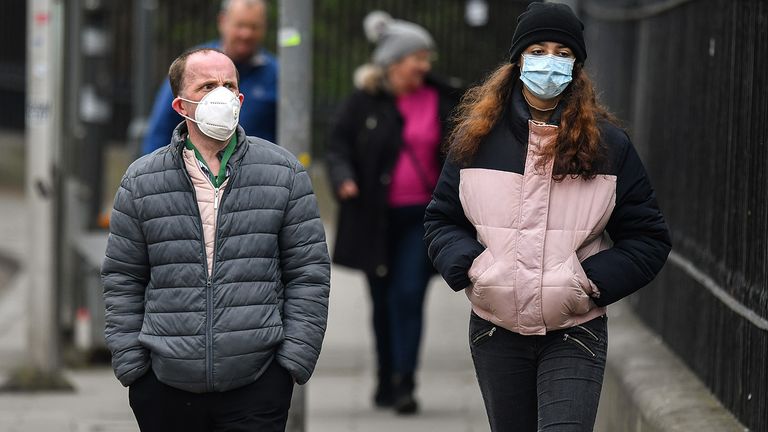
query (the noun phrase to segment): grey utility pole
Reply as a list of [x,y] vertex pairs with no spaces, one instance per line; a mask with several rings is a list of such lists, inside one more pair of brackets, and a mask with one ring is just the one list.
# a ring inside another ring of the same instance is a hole
[[154,55],[153,32],[150,30],[154,28],[154,17],[157,12],[158,0],[134,0],[133,7],[133,57],[134,61],[133,68],[134,85],[132,92],[132,119],[127,132],[135,158],[141,154],[141,142],[145,134],[151,107],[154,87],[149,83],[153,82],[151,73]]
[[59,352],[56,299],[55,256],[56,247],[55,210],[56,206],[61,108],[60,103],[61,52],[63,7],[61,1],[47,0],[30,0],[27,4],[27,32],[26,137],[26,195],[29,211],[29,242],[27,267],[29,276],[28,301],[28,346],[31,364],[40,385],[47,386],[40,381],[48,381],[59,374]]
[[[312,0],[281,0],[279,5],[278,51],[280,64],[279,68],[278,107],[278,143],[293,153],[306,168],[310,166],[311,130],[312,46],[312,26],[313,4]],[[286,430],[290,432],[303,432],[306,428],[306,395],[303,385],[295,389]]]
[[306,168],[311,162],[310,153],[311,141],[312,37],[311,39],[313,6],[312,0],[284,0],[279,2],[278,54],[280,62],[278,96],[278,143],[296,155]]

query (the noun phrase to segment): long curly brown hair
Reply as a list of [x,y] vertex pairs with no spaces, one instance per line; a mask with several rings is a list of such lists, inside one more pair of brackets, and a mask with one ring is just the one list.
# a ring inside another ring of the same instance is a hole
[[[551,146],[541,149],[540,153],[541,157],[536,164],[536,169],[542,169],[554,158],[553,179],[561,182],[566,176],[581,177],[586,180],[594,178],[597,173],[597,163],[605,158],[597,122],[602,118],[617,125],[616,119],[603,107],[597,101],[592,83],[580,63],[573,68],[573,80],[566,90],[560,102],[563,106],[557,138]],[[504,64],[491,73],[483,83],[467,91],[457,109],[454,119],[455,126],[449,137],[449,158],[460,164],[466,164],[473,157],[482,141],[499,119],[520,75],[519,67],[515,64]]]

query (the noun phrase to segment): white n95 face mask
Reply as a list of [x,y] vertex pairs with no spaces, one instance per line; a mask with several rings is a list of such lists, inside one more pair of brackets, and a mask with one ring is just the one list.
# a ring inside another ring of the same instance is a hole
[[182,115],[184,117],[196,123],[203,134],[213,139],[220,141],[226,141],[233,135],[237,128],[241,106],[239,97],[230,90],[224,87],[218,87],[207,94],[199,101],[194,101],[179,97],[179,99],[191,103],[198,104],[195,114],[195,119]]

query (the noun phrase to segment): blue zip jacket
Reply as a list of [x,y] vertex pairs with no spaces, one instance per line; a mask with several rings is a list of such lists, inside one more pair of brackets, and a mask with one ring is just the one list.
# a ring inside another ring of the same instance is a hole
[[[244,96],[239,122],[248,136],[255,136],[275,143],[276,135],[276,115],[278,66],[275,57],[263,48],[248,61],[236,65],[240,77],[239,90]],[[167,78],[157,93],[149,121],[147,131],[142,144],[142,154],[148,154],[155,150],[168,144],[175,128],[184,119],[174,111],[171,106],[174,98]],[[211,41],[198,47],[221,49],[221,41]]]

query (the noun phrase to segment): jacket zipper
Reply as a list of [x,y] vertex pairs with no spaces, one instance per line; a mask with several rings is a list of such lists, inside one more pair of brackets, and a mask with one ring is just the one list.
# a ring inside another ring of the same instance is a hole
[[[211,302],[212,280],[211,276],[208,272],[207,254],[205,252],[205,240],[203,235],[201,235],[201,245],[203,252],[203,265],[206,277],[206,363],[206,389],[208,392],[212,391],[212,349],[208,349],[212,346],[212,340],[211,331],[212,327],[211,312],[212,307]],[[198,201],[194,185],[189,174],[186,169],[182,169],[191,189],[194,201],[194,207],[198,212],[198,220],[201,222],[199,226],[202,234],[204,230],[203,229],[202,215],[200,214]],[[214,246],[215,249],[215,241]]]
[[478,344],[476,343],[483,339],[492,337],[495,332],[497,327],[493,326],[489,331],[484,332],[472,339],[472,344]]
[[[212,279],[214,272],[216,260],[217,231],[218,221],[218,214],[214,215],[214,233],[211,269],[207,274],[206,293],[206,349],[207,365],[206,372],[207,390],[210,392],[214,390],[213,375],[213,360],[214,356],[213,343],[213,312],[214,314]],[[218,193],[219,189],[210,180],[209,176],[205,176],[214,188],[214,213],[216,213],[218,208]],[[205,250],[205,239],[203,242],[203,254],[206,258],[206,272],[208,272],[207,254]],[[201,229],[202,227],[202,218],[201,220]]]
[[[215,272],[217,248],[219,238],[218,225],[220,218],[219,210],[231,187],[224,190],[219,201],[220,188],[214,187],[214,210],[216,214],[214,228],[214,242],[211,271],[208,277],[208,282],[206,298],[207,298],[207,337],[208,355],[210,360],[207,372],[207,377],[209,384],[209,391],[213,391],[214,384],[213,381],[213,360],[214,356],[213,341],[213,316],[214,312],[213,301],[213,296],[212,277]],[[235,175],[234,171],[228,178],[230,186],[232,185]],[[206,262],[206,272],[207,270],[207,260]]]
[[[206,358],[207,358],[206,365],[206,385],[208,392],[213,391],[213,339],[212,335],[213,325],[213,320],[212,316],[213,312],[212,278],[209,274],[206,285],[206,345],[207,349]],[[207,262],[206,264],[206,272],[207,270]]]
[[[214,357],[213,338],[213,323],[214,305],[212,279],[214,272],[215,274],[216,256],[219,236],[218,229],[218,224],[220,215],[218,214],[220,206],[219,199],[220,188],[214,186],[214,212],[216,213],[214,227],[214,241],[212,258],[211,271],[208,275],[208,281],[206,289],[207,313],[206,323],[207,325],[207,356],[210,360],[206,371],[209,391],[214,391],[213,372],[213,361]],[[226,194],[221,194],[222,202]],[[207,270],[207,260],[206,262],[206,272]]]
[[577,327],[581,329],[587,333],[595,339],[595,341],[599,341],[599,339],[592,331],[581,325],[577,325]]
[[[203,251],[204,268],[206,273],[206,387],[208,392],[213,391],[214,384],[213,379],[213,315],[214,311],[213,302],[212,276],[215,270],[218,233],[217,231],[219,215],[216,214],[214,229],[214,244],[211,269],[209,274],[208,269],[207,255],[205,252],[206,245],[204,236],[201,236],[201,243]],[[219,199],[220,188],[214,186],[214,212],[218,212],[220,206]],[[196,192],[189,175],[185,169],[185,173],[192,190],[196,209],[198,206]],[[203,231],[202,216],[198,210],[201,232]],[[224,194],[221,195],[223,200]]]
[[564,334],[563,339],[564,341],[571,340],[582,347],[585,350],[594,358],[597,355],[581,341],[578,339],[568,334]]
[[[206,384],[207,392],[213,391],[213,299],[212,276],[215,270],[218,233],[218,225],[219,215],[216,214],[216,222],[214,226],[214,245],[211,272],[208,272],[207,254],[205,252],[205,239],[201,234],[201,244],[203,252],[203,263],[206,276]],[[186,169],[183,169],[185,176],[192,191],[195,207],[198,211],[198,219],[200,222],[200,230],[202,235],[203,230],[202,216],[199,211],[199,206],[194,185],[189,174]],[[219,199],[219,195],[220,189],[214,186],[214,211],[217,213],[220,206]],[[229,178],[229,183],[232,184],[235,176],[234,169]],[[222,203],[229,189],[225,189],[221,197]],[[182,167],[185,165],[182,159]]]

